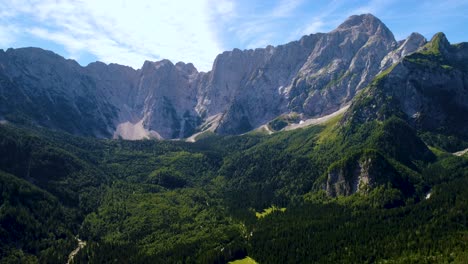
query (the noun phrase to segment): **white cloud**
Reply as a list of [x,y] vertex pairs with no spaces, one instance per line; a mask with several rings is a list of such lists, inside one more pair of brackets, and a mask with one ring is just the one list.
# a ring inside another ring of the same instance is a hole
[[2,47],[8,47],[13,43],[15,42],[17,31],[18,33],[18,29],[16,27],[12,26],[4,25],[0,25],[0,43]]
[[365,14],[369,13],[374,15],[378,15],[380,12],[384,10],[396,0],[371,0],[366,4],[350,11],[347,16],[354,15]]
[[[350,15],[370,12],[386,21],[397,22],[410,20],[413,24],[416,16],[420,18],[419,28],[426,27],[428,32],[432,32],[433,24],[428,24],[426,16],[438,17],[437,27],[442,23],[451,23],[450,17],[467,15],[463,12],[467,0],[449,0],[441,4],[414,3],[407,11],[401,12],[400,8],[395,9],[391,6],[401,6],[402,0],[344,1],[340,0],[324,1],[288,0],[263,1],[211,0],[176,1],[168,0],[0,0],[0,48],[27,46],[33,45],[43,39],[62,46],[65,52],[62,56],[76,58],[89,58],[89,53],[107,63],[114,62],[140,68],[144,60],[157,60],[165,58],[175,61],[193,62],[200,70],[209,70],[214,59],[223,49],[264,47],[269,44],[276,45],[299,39],[303,35],[332,30]],[[409,28],[405,27],[399,30],[406,36]],[[418,31],[414,27],[410,31]]]
[[[290,39],[284,39],[284,36],[278,36],[284,34],[283,29],[284,25],[288,23],[288,20],[295,17],[300,6],[305,3],[305,0],[278,0],[273,2],[271,1],[254,1],[245,6],[240,6],[239,14],[236,14],[235,6],[228,9],[228,20],[222,11],[214,15],[219,19],[213,23],[216,24],[221,19],[223,29],[218,32],[221,35],[230,32],[228,38],[239,44],[233,47],[246,48],[257,48],[264,47],[275,42],[274,40],[279,37],[283,38],[285,42]],[[232,46],[232,43],[227,44]],[[216,0],[210,0],[214,2]],[[223,2],[228,0],[223,0]]]
[[217,13],[219,15],[224,19],[230,19],[236,15],[235,12],[235,4],[233,1],[227,0],[218,0],[215,2],[209,2],[209,6],[214,5]]
[[302,30],[301,34],[303,35],[307,35],[313,33],[320,32],[325,24],[320,18],[316,18],[308,25]]
[[57,43],[60,43],[65,46],[70,53],[75,53],[81,50],[86,48],[86,44],[82,42],[78,41],[73,37],[67,34],[65,34],[58,32],[51,32],[45,29],[36,27],[28,30],[31,34],[37,37],[53,41]]
[[318,10],[317,15],[314,16],[310,22],[306,23],[304,27],[302,27],[298,30],[294,31],[291,35],[291,38],[298,38],[302,36],[311,34],[319,32],[325,32],[336,26],[337,22],[341,22],[347,17],[337,15],[341,17],[337,20],[335,19],[331,19],[332,14],[336,13],[336,10],[340,8],[344,3],[344,2],[338,0],[334,0],[329,2],[320,9]]
[[[82,52],[88,52],[107,63],[114,62],[129,65],[136,68],[140,68],[146,58],[152,60],[167,58],[175,62],[179,61],[192,62],[201,70],[209,70],[214,59],[221,49],[210,27],[210,22],[208,0],[200,0],[181,3],[177,1],[165,0],[150,1],[82,0],[78,1],[52,0],[13,0],[4,7],[16,15],[27,17],[30,23],[22,26],[27,27],[24,31],[38,37],[63,45],[69,56],[76,57]],[[227,15],[233,10],[233,6],[226,0],[223,5],[218,6],[219,11]]]
[[249,43],[246,48],[251,49],[261,48],[265,48],[266,46],[271,45],[271,39],[274,38],[274,34],[272,33],[266,33],[262,35],[262,37],[257,38]]
[[279,2],[274,8],[269,15],[269,16],[278,18],[291,16],[298,7],[302,4],[303,4],[304,0],[280,0]]

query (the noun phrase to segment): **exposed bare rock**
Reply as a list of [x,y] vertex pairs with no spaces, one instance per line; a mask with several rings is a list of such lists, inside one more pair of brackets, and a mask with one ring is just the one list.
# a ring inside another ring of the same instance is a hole
[[36,48],[24,48],[22,49],[9,49],[5,52],[0,52],[0,116],[15,123],[31,124],[64,130],[75,134],[102,137],[110,137],[114,129],[113,121],[118,115],[118,109],[109,99],[106,91],[96,86],[96,81],[86,74],[85,70],[72,60],[67,60],[51,52]]
[[295,111],[304,113],[312,117],[325,115],[336,111],[352,99],[357,92],[366,86],[380,70],[380,62],[386,55],[397,47],[397,43],[388,28],[379,20],[371,15],[363,15],[359,16],[352,16],[335,30],[327,34],[320,34],[317,43],[308,58],[291,85],[286,91],[286,95],[289,101],[289,108]]
[[199,123],[199,118],[195,111],[196,97],[196,87],[194,83],[197,77],[198,72],[192,64],[187,64],[179,62],[175,65],[167,60],[156,62],[145,62],[140,72],[137,83],[133,92],[134,98],[133,111],[144,120],[144,128],[155,131],[165,139],[187,137],[194,133],[195,129]]
[[372,166],[373,166],[373,162],[372,158],[367,158],[363,160],[355,162],[352,167],[350,172],[346,170],[350,168],[336,167],[329,171],[326,186],[326,191],[328,195],[333,197],[341,195],[346,196],[353,194],[357,192],[365,192],[373,187],[374,183],[374,179],[375,175]]
[[366,194],[378,186],[390,184],[402,190],[403,193],[407,192],[412,188],[408,178],[402,177],[385,157],[375,151],[367,151],[358,153],[350,157],[345,158],[331,165],[328,172],[326,182],[324,186],[327,195],[334,197],[339,196],[348,196],[357,193]]
[[[0,50],[0,119],[18,123],[37,125],[68,131],[75,134],[102,137],[120,137],[131,139],[154,137],[167,139],[185,138],[208,129],[206,124],[210,124],[209,130],[222,134],[240,134],[261,126],[281,115],[299,114],[304,120],[328,115],[349,104],[357,92],[366,87],[377,74],[402,61],[404,57],[418,50],[427,41],[415,32],[404,41],[397,43],[390,31],[377,17],[367,14],[350,17],[334,31],[309,35],[284,45],[248,50],[235,49],[218,55],[210,72],[198,72],[194,65],[180,62],[174,65],[171,61],[145,62],[139,70],[115,64],[108,65],[98,62],[82,67],[72,60],[67,60],[51,52],[33,48]],[[440,49],[444,56],[456,56],[458,61],[468,56],[461,44],[458,52],[454,53],[448,41],[441,39]],[[405,111],[412,115],[417,115],[424,104],[413,89]],[[432,79],[437,86],[446,80],[446,76],[437,75],[417,76]],[[454,85],[467,81],[457,75],[449,82]],[[404,75],[408,70],[394,69]],[[216,115],[216,122],[208,121]],[[466,100],[462,97],[453,100]]]
[[427,41],[421,34],[417,33],[412,33],[407,39],[402,42],[396,50],[392,51],[387,55],[383,59],[380,67],[382,71],[388,68],[399,61],[406,56],[416,51],[427,43]]

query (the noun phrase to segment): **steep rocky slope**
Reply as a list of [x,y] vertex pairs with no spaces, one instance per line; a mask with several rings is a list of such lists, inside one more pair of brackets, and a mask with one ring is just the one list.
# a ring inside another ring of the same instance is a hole
[[104,137],[112,136],[113,124],[112,120],[118,116],[118,108],[110,102],[105,90],[96,88],[96,83],[75,61],[67,60],[51,52],[33,48],[10,50],[0,52],[0,118],[9,120],[13,122],[28,123],[53,128],[65,130],[71,133]]
[[198,72],[193,65],[180,62],[175,65],[169,61],[147,62],[138,70],[115,64],[108,65],[98,62],[82,67],[72,60],[66,60],[51,52],[35,48],[11,49],[0,52],[0,118],[13,122],[38,125],[67,131],[75,134],[102,137],[120,137],[131,139],[150,137],[165,138],[186,138],[195,133],[208,129],[221,134],[240,134],[256,128],[283,114],[297,114],[302,119],[319,117],[332,113],[345,105],[379,73],[387,69],[425,44],[425,40],[420,34],[413,34],[406,40],[397,42],[391,32],[378,18],[369,14],[351,17],[333,31],[305,36],[299,40],[283,45],[243,51],[236,49],[218,55],[210,72]]
[[[446,150],[454,149],[462,153],[468,137],[468,46],[464,43],[451,45],[443,33],[438,33],[426,44],[416,52],[407,56],[376,77],[368,87],[354,99],[350,107],[339,124],[340,133],[344,142],[352,140],[350,135],[359,135],[358,143],[369,149],[379,149],[383,156],[375,155],[372,159],[367,152],[360,152],[347,156],[329,167],[325,181],[321,184],[330,196],[347,195],[365,191],[379,180],[383,185],[387,181],[399,189],[411,193],[410,185],[421,180],[417,177],[411,176],[421,172],[421,164],[435,161],[427,145],[436,146]],[[440,141],[461,143],[457,144],[440,144]],[[401,163],[396,166],[395,161]]]
[[[206,92],[216,95],[218,91],[231,89],[223,104],[225,108],[216,107],[217,112],[221,111],[224,114],[217,132],[233,134],[245,132],[268,122],[280,114],[294,112],[300,113],[304,119],[330,114],[345,105],[380,72],[400,60],[403,55],[411,53],[425,43],[424,37],[415,33],[399,45],[388,28],[379,20],[370,14],[351,17],[332,32],[325,34],[321,33],[305,36],[301,40],[281,46],[242,52],[238,50],[221,54],[215,62],[213,70],[209,75],[216,76],[232,72],[227,78],[218,78]],[[391,59],[384,60],[390,53],[394,54]],[[218,98],[208,94],[207,98]]]
[[384,119],[392,114],[402,117],[415,128],[419,130],[459,137],[467,140],[468,130],[468,47],[465,43],[451,45],[443,33],[438,33],[423,47],[417,52],[405,57],[400,63],[396,64],[385,72],[378,76],[364,93],[357,97],[346,116],[346,122],[363,122],[375,119]]

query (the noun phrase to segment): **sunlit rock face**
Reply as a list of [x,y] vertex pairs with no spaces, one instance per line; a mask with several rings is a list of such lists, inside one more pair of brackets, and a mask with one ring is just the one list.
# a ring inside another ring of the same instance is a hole
[[[95,62],[83,68],[72,60],[67,60],[51,52],[35,48],[13,49],[0,52],[0,119],[64,130],[73,134],[111,138],[138,139],[152,137],[168,139],[187,138],[206,129],[222,134],[239,134],[249,131],[267,123],[279,115],[296,112],[306,119],[328,115],[344,106],[379,73],[400,61],[405,56],[415,51],[426,42],[420,34],[413,34],[406,40],[397,42],[390,31],[378,18],[368,14],[350,17],[334,31],[309,35],[284,45],[248,50],[235,49],[218,55],[214,62],[212,70],[208,72],[198,72],[194,65],[180,62],[175,64],[167,60],[144,63],[141,69],[136,70],[125,66]],[[219,117],[216,122],[210,122],[213,116]]]

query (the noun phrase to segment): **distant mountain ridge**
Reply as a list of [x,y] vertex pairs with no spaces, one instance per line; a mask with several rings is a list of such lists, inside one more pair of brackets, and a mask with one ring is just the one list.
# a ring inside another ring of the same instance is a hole
[[11,49],[0,51],[0,118],[15,123],[24,123],[62,130],[79,135],[110,138],[140,139],[150,137],[168,139],[187,138],[197,133],[209,130],[221,134],[241,134],[266,124],[282,115],[298,115],[297,121],[327,115],[350,103],[357,93],[371,83],[374,78],[426,44],[425,37],[413,32],[406,40],[397,42],[389,29],[373,15],[366,14],[350,17],[336,29],[328,33],[312,34],[284,45],[242,51],[238,49],[224,52],[215,59],[212,70],[208,72],[200,72],[190,63],[173,63],[167,60],[152,62],[146,61],[139,70],[115,64],[93,63],[81,68],[74,60],[67,60],[51,52],[35,48]]

